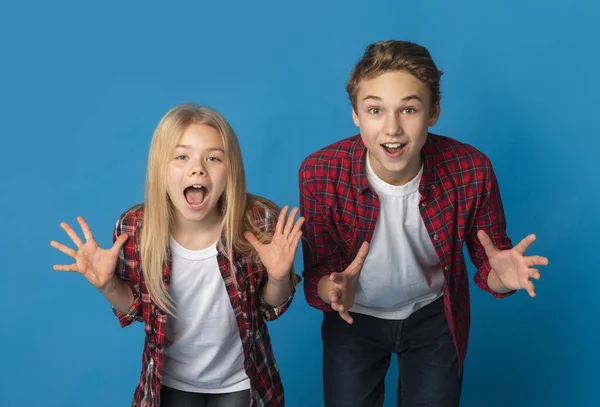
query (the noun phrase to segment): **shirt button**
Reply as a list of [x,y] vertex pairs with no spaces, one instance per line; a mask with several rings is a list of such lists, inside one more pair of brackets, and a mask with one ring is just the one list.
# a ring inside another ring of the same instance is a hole
[[427,205],[426,201],[424,201],[421,203],[421,207],[425,207]]
[[434,186],[433,184],[431,187],[432,190],[435,190],[436,188],[435,184]]
[[446,271],[450,268],[447,266],[448,265],[444,266],[444,270]]
[[439,238],[438,234],[434,234],[433,239],[434,237],[434,240],[438,241],[439,239]]

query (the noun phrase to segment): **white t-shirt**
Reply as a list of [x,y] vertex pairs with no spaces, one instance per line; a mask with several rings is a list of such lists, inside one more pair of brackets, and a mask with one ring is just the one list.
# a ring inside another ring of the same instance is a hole
[[250,388],[250,383],[244,368],[244,355],[238,327],[230,300],[218,264],[216,243],[204,250],[192,251],[185,248],[171,237],[170,244],[172,259],[172,273],[169,292],[176,307],[176,316],[167,319],[163,365],[163,384],[182,391],[205,393],[220,393],[240,391]]
[[423,167],[412,181],[402,186],[395,186],[387,183],[378,177],[372,169],[367,153],[367,168],[366,175],[370,185],[380,198],[380,211],[367,257],[365,261],[358,281],[354,304],[350,311],[386,319],[404,319],[420,308],[432,302],[443,295],[445,281],[437,255],[419,211],[420,194],[418,188],[422,177]]

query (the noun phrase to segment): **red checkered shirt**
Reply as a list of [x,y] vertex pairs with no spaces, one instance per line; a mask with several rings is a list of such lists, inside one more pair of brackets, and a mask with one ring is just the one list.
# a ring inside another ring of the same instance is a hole
[[[245,359],[244,366],[251,383],[251,407],[279,407],[284,405],[284,393],[279,371],[272,350],[266,322],[275,319],[285,312],[291,303],[294,294],[283,304],[278,307],[273,307],[262,301],[262,289],[269,278],[263,265],[234,253],[237,286],[230,271],[230,264],[219,244],[218,263],[232,305],[239,329]],[[142,366],[139,384],[135,390],[132,406],[139,407],[159,407],[166,323],[168,315],[154,304],[147,290],[140,266],[140,238],[144,212],[143,205],[138,205],[125,212],[118,221],[114,232],[113,239],[126,232],[130,236],[121,250],[115,274],[130,285],[134,295],[133,305],[127,313],[122,313],[112,309],[119,318],[121,326],[126,326],[136,321],[144,322],[146,337],[142,357]],[[279,213],[273,208],[267,208],[261,205],[253,208],[255,223],[262,231],[274,231]],[[163,269],[163,281],[168,290],[171,274],[170,253]]]
[[[513,246],[505,231],[506,225],[498,184],[489,157],[471,146],[443,136],[429,134],[422,151],[424,167],[419,189],[421,195],[419,210],[440,262],[446,282],[444,299],[445,311],[461,366],[466,355],[470,326],[470,309],[469,282],[463,250],[465,242],[472,261],[477,268],[474,280],[479,287],[497,297],[504,297],[513,293],[500,294],[490,289],[487,280],[491,267],[476,234],[479,229],[485,230],[499,249],[507,249]],[[367,149],[358,134],[327,146],[310,155],[302,162],[299,172],[300,212],[306,219],[303,230],[304,288],[308,305],[323,311],[334,311],[318,295],[317,284],[323,276],[342,271],[353,261],[362,243],[372,239],[380,208],[378,196],[369,186],[365,173]]]

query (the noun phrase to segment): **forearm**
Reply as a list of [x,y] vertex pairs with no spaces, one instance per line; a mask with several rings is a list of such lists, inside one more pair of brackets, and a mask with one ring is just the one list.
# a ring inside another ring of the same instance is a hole
[[508,288],[502,283],[493,269],[489,271],[489,273],[487,281],[489,288],[495,292],[502,294],[505,294],[511,292],[512,290]]
[[122,313],[127,313],[132,307],[134,300],[134,296],[130,286],[124,281],[119,278],[115,275],[106,286],[99,290],[101,293],[116,310]]
[[293,282],[290,274],[283,280],[276,280],[269,277],[267,282],[263,290],[263,300],[268,304],[273,307],[277,307],[284,303],[290,296],[294,292]]

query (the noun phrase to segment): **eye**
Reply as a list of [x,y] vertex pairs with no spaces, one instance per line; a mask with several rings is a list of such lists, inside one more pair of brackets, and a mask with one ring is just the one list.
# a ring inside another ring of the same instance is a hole
[[403,113],[408,114],[413,114],[417,111],[413,108],[410,107],[408,108],[403,109]]
[[381,110],[379,108],[375,107],[368,109],[368,112],[372,114],[377,115],[381,113]]
[[218,162],[222,160],[218,157],[214,156],[209,156],[207,160],[210,162]]
[[184,160],[188,157],[185,155],[179,155],[174,158],[177,160]]

